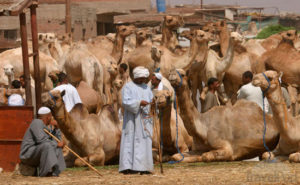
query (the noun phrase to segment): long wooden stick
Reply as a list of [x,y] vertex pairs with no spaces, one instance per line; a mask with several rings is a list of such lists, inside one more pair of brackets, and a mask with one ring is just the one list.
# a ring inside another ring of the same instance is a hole
[[[91,165],[85,160],[82,158],[76,153],[66,145],[64,147],[66,148],[73,154],[78,158],[84,163],[91,169],[97,173],[98,175],[102,176],[98,170]],[[61,142],[59,139],[52,134],[46,129],[44,129],[44,131],[58,142]]]
[[[158,129],[156,121],[157,116],[156,111],[156,105],[154,108],[154,113],[153,120],[154,124],[153,124],[156,131],[157,136],[158,140],[158,151],[159,157],[160,167],[160,171],[162,175],[164,173],[163,169],[162,160],[162,152],[161,143],[161,139],[160,132],[158,132],[162,130]],[[159,127],[160,129],[160,125],[159,123]]]

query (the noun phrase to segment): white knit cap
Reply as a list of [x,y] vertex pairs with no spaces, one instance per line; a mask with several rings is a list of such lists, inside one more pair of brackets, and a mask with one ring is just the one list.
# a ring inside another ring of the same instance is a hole
[[139,67],[134,68],[133,73],[134,79],[141,78],[148,78],[149,76],[149,70],[146,68],[142,66],[137,66]]
[[51,110],[47,107],[41,107],[38,111],[38,115],[43,115],[51,113]]
[[17,94],[11,94],[13,95],[9,96],[8,101],[8,105],[11,106],[22,106],[24,105],[24,101],[21,95]]
[[162,75],[159,73],[154,73],[154,74],[158,80],[162,80]]

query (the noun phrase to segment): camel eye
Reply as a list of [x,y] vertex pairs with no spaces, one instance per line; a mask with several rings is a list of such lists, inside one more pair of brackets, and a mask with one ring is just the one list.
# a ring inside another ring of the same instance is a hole
[[126,28],[123,28],[122,31],[125,32],[126,30]]
[[269,77],[269,80],[272,81],[274,79],[271,77]]

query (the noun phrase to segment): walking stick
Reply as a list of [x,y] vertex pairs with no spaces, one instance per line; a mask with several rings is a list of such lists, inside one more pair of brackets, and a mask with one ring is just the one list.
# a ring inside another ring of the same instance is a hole
[[[82,158],[76,153],[66,145],[64,147],[67,149],[78,158],[84,163],[91,169],[97,173],[98,175],[102,176],[98,170],[91,165],[85,160]],[[60,140],[52,134],[46,129],[44,129],[44,131],[58,142],[60,142]]]
[[157,119],[156,112],[156,105],[154,108],[154,115],[153,117],[154,121],[154,125],[158,139],[158,151],[159,155],[160,169],[162,175],[164,173],[163,169],[162,160],[162,156],[161,141],[161,137],[159,132],[158,134],[158,130],[156,122],[156,117]]

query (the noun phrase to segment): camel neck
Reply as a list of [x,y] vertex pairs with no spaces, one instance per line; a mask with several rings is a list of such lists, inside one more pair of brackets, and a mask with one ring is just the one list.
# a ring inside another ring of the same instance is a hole
[[204,42],[200,42],[198,47],[199,49],[197,53],[197,56],[200,56],[199,60],[201,60],[196,62],[201,62],[206,61],[206,60],[208,53],[209,50],[208,45],[208,41],[202,41]]
[[226,27],[222,29],[219,35],[220,43],[221,53],[223,58],[226,54],[227,50],[229,46],[229,32],[228,32]]
[[116,38],[114,42],[112,53],[113,58],[119,63],[122,60],[123,50],[125,39],[126,38],[121,37],[120,34],[117,33]]
[[162,29],[162,44],[161,42],[162,46],[168,47],[167,46],[167,44],[169,40],[170,40],[173,35],[173,31],[164,25]]
[[179,105],[180,111],[180,115],[188,132],[188,134],[194,137],[198,137],[197,128],[196,130],[196,125],[195,121],[200,117],[200,114],[194,105],[190,97],[190,92],[187,86],[188,85],[183,85],[178,89],[176,89],[177,99],[177,104]]
[[292,119],[290,114],[287,110],[287,109],[284,98],[283,97],[282,91],[278,83],[278,87],[274,90],[273,91],[268,93],[266,96],[272,109],[273,113],[273,117],[281,134],[286,135],[288,129],[292,123],[291,120]]
[[161,123],[163,126],[164,137],[168,140],[170,140],[166,138],[171,138],[171,118],[172,104],[170,104],[165,107],[161,109],[160,110],[161,118],[160,116],[161,122]]

